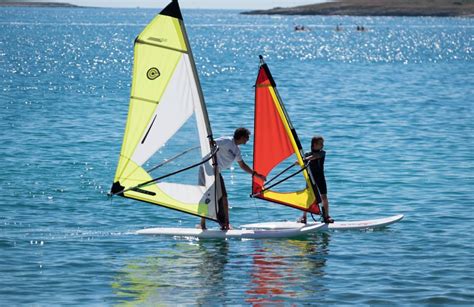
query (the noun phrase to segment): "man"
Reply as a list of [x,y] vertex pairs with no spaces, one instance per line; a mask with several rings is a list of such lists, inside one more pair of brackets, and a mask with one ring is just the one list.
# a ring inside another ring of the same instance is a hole
[[[248,129],[240,127],[235,130],[233,137],[222,137],[215,140],[216,143],[219,149],[217,152],[216,156],[222,190],[222,196],[219,202],[222,206],[224,218],[223,217],[224,222],[221,226],[222,231],[230,229],[229,218],[227,194],[222,176],[220,173],[224,170],[230,168],[234,160],[238,163],[241,169],[248,173],[258,177],[265,181],[266,177],[252,170],[243,160],[239,146],[247,143],[250,136],[250,132]],[[201,218],[201,223],[200,225],[201,229],[206,229],[206,222],[205,218]]]

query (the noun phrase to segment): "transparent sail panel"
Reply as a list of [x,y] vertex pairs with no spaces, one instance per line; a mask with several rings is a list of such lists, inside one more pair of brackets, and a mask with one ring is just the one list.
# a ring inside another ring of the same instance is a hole
[[[189,119],[154,155],[143,164],[143,168],[153,177],[158,177],[173,173],[180,170],[201,162],[206,157],[201,155],[200,143],[196,126],[196,118],[193,114]],[[192,185],[199,185],[199,167],[197,166],[181,173],[163,179],[163,181],[168,182]]]

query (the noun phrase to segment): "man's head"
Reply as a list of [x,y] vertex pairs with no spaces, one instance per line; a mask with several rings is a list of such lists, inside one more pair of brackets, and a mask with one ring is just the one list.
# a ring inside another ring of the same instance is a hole
[[242,127],[238,128],[234,131],[234,137],[233,135],[234,141],[237,145],[246,144],[249,139],[250,135],[250,131],[248,129]]

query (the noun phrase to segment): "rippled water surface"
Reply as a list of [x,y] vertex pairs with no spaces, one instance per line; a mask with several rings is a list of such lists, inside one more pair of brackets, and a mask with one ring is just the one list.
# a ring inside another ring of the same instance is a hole
[[[255,304],[261,303],[380,304],[472,304],[474,300],[473,212],[474,142],[473,128],[474,26],[472,19],[444,18],[384,18],[243,16],[234,11],[183,10],[215,136],[228,135],[238,126],[253,128],[253,86],[258,66],[258,54],[265,54],[289,113],[306,149],[313,134],[323,134],[326,139],[326,173],[333,217],[337,220],[366,219],[403,213],[404,221],[379,231],[331,232],[297,240],[199,241],[195,240],[136,236],[132,231],[149,226],[195,226],[197,218],[125,199],[108,199],[106,194],[113,180],[127,114],[134,38],[158,10],[128,9],[28,9],[0,8],[0,252],[0,304],[84,304],[111,305],[124,303]],[[238,168],[224,173],[231,204],[231,220],[234,226],[250,222],[295,219],[300,215],[292,209],[249,199],[250,177]],[[245,161],[252,162],[252,145],[242,146]],[[293,33],[294,24],[305,24],[310,32]],[[364,25],[368,32],[355,32],[356,25]],[[342,24],[343,32],[334,31],[336,24]]]

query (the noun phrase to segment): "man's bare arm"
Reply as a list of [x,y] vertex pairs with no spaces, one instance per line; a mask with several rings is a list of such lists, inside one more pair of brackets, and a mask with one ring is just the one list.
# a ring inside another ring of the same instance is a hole
[[254,175],[258,177],[264,181],[266,180],[266,177],[260,174],[253,170],[242,160],[243,161],[237,161],[240,167],[246,172],[252,175]]

